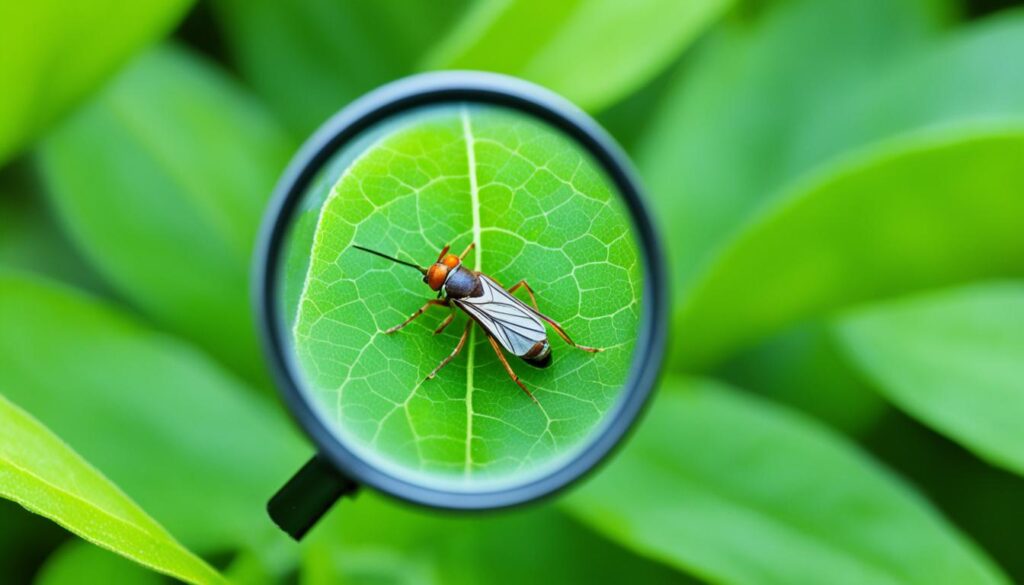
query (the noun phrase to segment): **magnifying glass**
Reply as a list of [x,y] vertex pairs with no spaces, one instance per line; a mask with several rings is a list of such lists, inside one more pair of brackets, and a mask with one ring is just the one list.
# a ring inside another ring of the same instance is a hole
[[303,146],[284,174],[266,216],[257,253],[256,304],[269,361],[287,406],[316,446],[317,454],[269,501],[271,519],[294,538],[301,538],[338,499],[364,485],[403,500],[437,508],[473,510],[507,507],[549,495],[575,481],[608,455],[636,420],[654,384],[662,360],[666,333],[666,287],[661,247],[626,159],[610,137],[587,115],[551,92],[517,79],[474,71],[414,75],[365,95],[331,119]]

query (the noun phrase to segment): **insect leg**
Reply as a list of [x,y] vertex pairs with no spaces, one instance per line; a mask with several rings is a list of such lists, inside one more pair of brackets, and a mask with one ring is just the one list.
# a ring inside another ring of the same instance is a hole
[[460,255],[459,257],[460,261],[464,260],[464,259],[469,252],[475,248],[475,242],[471,242],[467,247]]
[[543,314],[538,312],[538,316],[545,321],[549,323],[562,339],[571,346],[586,352],[595,353],[603,351],[603,348],[598,348],[580,345],[576,343],[570,338],[561,325],[549,317]]
[[520,380],[518,376],[511,367],[503,353],[497,341],[490,335],[485,333],[490,343],[507,372],[513,380],[535,403],[540,404],[533,395]]
[[507,289],[509,293],[513,293],[521,287],[525,288],[530,298],[531,302],[535,309],[539,312],[539,308],[534,292],[525,279],[522,279],[511,287]]
[[439,365],[426,376],[425,381],[434,378],[440,370],[455,358],[464,346],[470,332],[473,321],[469,320],[459,341],[453,351],[441,361]]
[[449,316],[444,319],[434,332],[434,335],[437,335],[443,332],[451,323],[455,317],[456,314],[454,308],[449,315]]
[[561,325],[549,317],[540,312],[534,292],[525,279],[523,279],[508,289],[508,293],[513,293],[521,287],[525,288],[539,317],[549,323],[566,343],[574,347],[587,352],[596,353],[602,351],[602,349],[579,345],[570,338]]
[[393,333],[403,328],[425,312],[430,307],[436,305],[443,306],[447,306],[448,304],[447,300],[430,299],[423,306],[416,311],[407,319],[401,323],[386,330],[384,333],[389,334]]

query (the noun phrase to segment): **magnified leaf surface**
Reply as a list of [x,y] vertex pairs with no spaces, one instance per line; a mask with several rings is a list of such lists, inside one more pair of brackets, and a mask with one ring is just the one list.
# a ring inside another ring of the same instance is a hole
[[[348,166],[321,208],[294,326],[298,354],[315,396],[351,446],[402,473],[426,474],[450,487],[500,479],[514,473],[537,471],[556,457],[571,451],[598,426],[617,398],[629,368],[639,319],[642,272],[627,215],[607,177],[576,143],[542,123],[504,109],[481,106],[446,106],[411,114],[412,118],[386,129]],[[434,295],[416,271],[354,249],[356,243],[421,264],[432,264],[443,244],[460,253],[471,241],[477,244],[465,265],[489,274],[506,287],[526,278],[537,294],[540,309],[560,323],[580,343],[606,349],[595,355],[570,348],[549,330],[554,360],[548,369],[537,369],[512,356],[509,361],[539,401],[535,404],[510,379],[481,330],[474,326],[464,351],[433,380],[423,378],[452,351],[467,322],[461,313],[442,335],[431,335],[448,311],[436,308],[391,336],[382,331],[401,322]]]

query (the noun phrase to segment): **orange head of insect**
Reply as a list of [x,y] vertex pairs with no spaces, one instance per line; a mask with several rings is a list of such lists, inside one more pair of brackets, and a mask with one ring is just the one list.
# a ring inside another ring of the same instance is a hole
[[449,272],[458,266],[461,262],[460,258],[452,254],[448,253],[449,247],[446,245],[441,251],[436,262],[427,269],[423,279],[433,291],[440,291],[446,280]]

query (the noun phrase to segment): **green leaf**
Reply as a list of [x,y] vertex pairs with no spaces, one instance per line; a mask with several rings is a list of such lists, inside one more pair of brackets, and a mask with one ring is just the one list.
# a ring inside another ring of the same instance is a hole
[[35,419],[0,396],[0,497],[15,501],[31,511],[49,518],[83,538],[153,569],[191,583],[219,583],[223,581],[212,568],[184,548],[168,533],[114,485]]
[[126,316],[88,297],[40,281],[2,274],[0,286],[0,388],[79,451],[188,545],[202,552],[228,550],[273,528],[262,513],[267,497],[303,458],[302,448],[287,422],[249,389],[192,347],[146,328]]
[[694,274],[723,240],[772,194],[817,161],[792,162],[789,158],[803,127],[821,110],[828,128],[843,114],[834,105],[861,87],[875,84],[879,71],[901,55],[914,51],[936,35],[942,18],[929,0],[894,2],[890,0],[791,0],[782,2],[750,3],[733,12],[672,82],[648,124],[649,132],[636,149],[637,162],[651,196],[651,201],[665,234],[677,297],[683,296]]
[[989,464],[964,448],[908,416],[895,412],[888,416],[882,417],[866,436],[867,448],[877,457],[921,489],[949,520],[968,535],[1000,565],[1011,578],[1018,582],[1024,574],[1024,558],[1019,554],[1018,529],[1024,522],[1024,510],[1018,504],[1024,497],[1024,478]]
[[259,380],[263,375],[248,298],[250,253],[264,205],[289,154],[290,143],[263,110],[215,69],[181,49],[162,47],[138,58],[96,99],[54,133],[42,148],[42,169],[54,204],[73,238],[87,256],[122,294],[164,325],[195,340],[249,378]]
[[145,569],[103,549],[76,539],[63,545],[51,555],[40,569],[33,582],[34,585],[74,585],[82,583],[108,583],[122,585],[156,585],[164,582],[156,574]]
[[430,69],[480,69],[515,75],[548,87],[588,110],[600,110],[628,95],[656,76],[664,68],[731,4],[731,0],[646,0],[626,3],[615,0],[573,0],[553,3],[542,0],[491,0],[478,4],[451,34],[423,63]]
[[[224,569],[224,576],[233,583],[241,583],[247,585],[275,585],[284,581],[296,573],[299,563],[299,550],[291,543],[280,542],[271,549],[256,550],[252,548],[246,548],[238,551],[233,558],[230,565]],[[268,561],[265,555],[268,550],[272,550],[275,558]]]
[[355,550],[345,550],[327,543],[317,543],[309,547],[303,563],[302,580],[303,585],[329,585],[341,582],[361,583],[404,584],[422,585],[439,582],[434,578],[434,569],[426,558],[410,559],[392,549],[365,546]]
[[1024,200],[1019,195],[1024,188],[1024,129],[994,129],[964,131],[895,143],[828,168],[794,188],[780,204],[762,214],[719,254],[715,262],[703,273],[680,311],[675,327],[686,334],[675,353],[685,367],[701,367],[717,361],[744,344],[791,324],[853,304],[917,290],[983,278],[1024,274]]
[[362,0],[300,0],[283,3],[272,0],[217,0],[214,5],[233,57],[246,79],[298,136],[305,136],[349,102],[379,85],[411,73],[427,48],[442,36],[466,4],[466,0],[393,0],[366,2]]
[[59,279],[90,291],[105,292],[109,290],[99,275],[89,267],[80,254],[62,231],[41,193],[35,193],[33,187],[28,182],[15,179],[0,183],[0,215],[3,219],[3,225],[0,231],[0,266],[33,272]]
[[535,582],[566,584],[620,583],[669,584],[682,585],[690,581],[673,569],[634,554],[590,530],[548,503],[510,512],[472,517],[459,517],[400,506],[382,498],[368,495],[339,509],[311,534],[304,554],[302,580],[304,585],[323,585],[340,582],[371,583],[435,583],[447,585],[516,584]]
[[632,154],[640,140],[648,134],[650,125],[655,121],[650,114],[662,103],[678,71],[688,63],[690,59],[682,59],[680,64],[673,65],[634,93],[610,107],[599,112],[596,118],[603,128],[610,133],[626,152]]
[[736,386],[759,393],[794,407],[827,423],[833,428],[851,433],[868,431],[886,409],[886,403],[849,360],[843,347],[835,338],[830,323],[812,322],[788,329],[738,354],[715,373],[722,379]]
[[112,0],[100,0],[86,3],[38,2],[4,2],[0,7],[0,72],[4,88],[0,95],[0,163],[4,162],[36,135],[47,127],[100,84],[140,48],[169,32],[193,3],[189,0],[161,0],[150,2],[123,2]]
[[[322,407],[348,443],[414,476],[424,472],[442,484],[523,479],[578,448],[603,421],[626,379],[638,328],[641,268],[626,211],[600,168],[568,138],[533,118],[490,106],[443,106],[418,113],[385,132],[349,166],[322,208],[294,330],[299,360]],[[539,402],[532,402],[511,380],[479,329],[473,328],[464,352],[432,380],[423,379],[454,347],[468,319],[461,314],[442,336],[430,335],[446,311],[433,310],[393,336],[381,333],[435,296],[415,271],[350,247],[357,244],[424,263],[432,262],[444,243],[460,253],[472,241],[477,246],[465,263],[509,286],[526,277],[536,292],[540,309],[562,324],[575,341],[606,350],[598,355],[574,350],[551,333],[553,362],[547,369],[535,369],[515,358],[513,365]]]
[[970,287],[872,306],[845,316],[839,324],[840,336],[854,360],[877,381],[879,390],[888,398],[919,420],[961,443],[992,463],[1024,475],[1024,346],[1024,283],[997,283]]
[[1024,119],[1024,69],[1018,67],[1018,56],[1024,53],[1024,9],[1003,12],[965,27],[958,28],[931,43],[923,50],[897,60],[876,78],[842,97],[832,106],[811,111],[799,128],[790,156],[793,168],[808,168],[817,161],[825,160],[848,149],[901,133],[963,124],[967,122],[1008,120],[1014,123]]
[[999,570],[916,493],[845,440],[803,416],[712,382],[672,380],[667,381],[649,416],[626,449],[607,469],[567,499],[573,513],[606,535],[639,552],[687,570],[709,581],[727,583],[811,583],[827,575],[829,583],[1006,583]]
[[3,521],[0,525],[0,574],[7,580],[17,583],[29,582],[39,567],[45,560],[47,554],[68,539],[68,534],[64,529],[43,517],[32,513],[12,501],[0,498],[0,517]]

